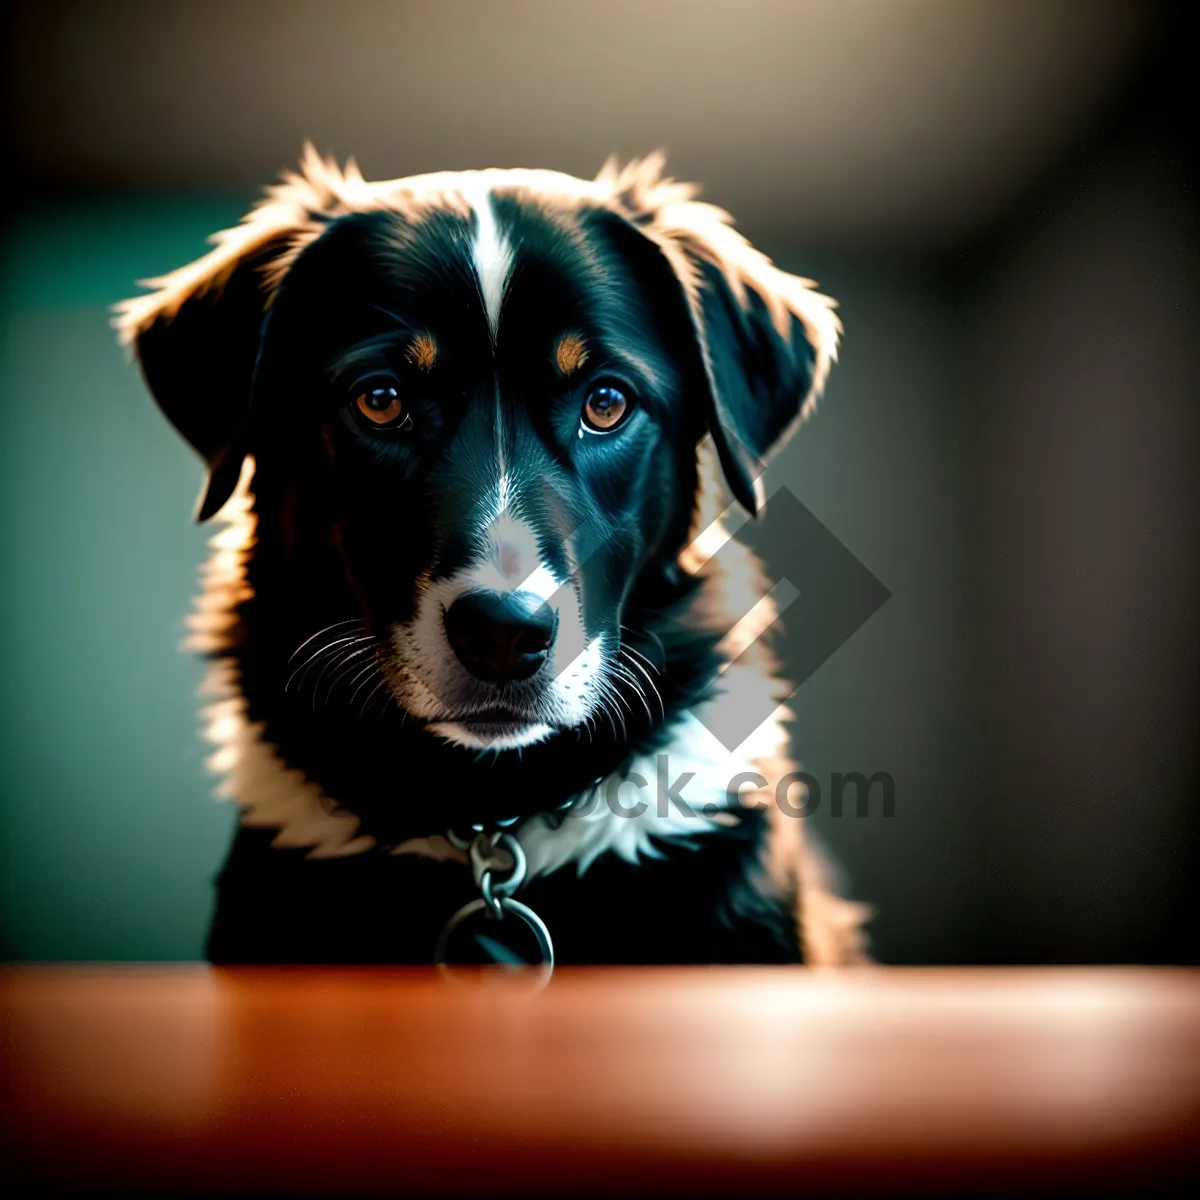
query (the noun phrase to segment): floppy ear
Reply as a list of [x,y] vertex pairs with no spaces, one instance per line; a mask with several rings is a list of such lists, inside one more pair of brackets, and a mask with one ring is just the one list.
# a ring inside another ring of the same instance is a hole
[[300,173],[285,173],[282,183],[268,189],[266,198],[237,226],[214,236],[215,248],[200,259],[161,278],[143,281],[155,291],[116,305],[114,324],[123,343],[132,347],[149,388],[168,419],[205,460],[210,474],[195,515],[202,521],[214,515],[234,492],[247,449],[247,417],[262,325],[271,294],[298,251],[324,229],[330,216],[345,208],[344,190],[363,184],[352,162],[344,175],[307,144]]
[[127,302],[117,322],[124,340],[133,346],[147,385],[167,418],[208,463],[209,477],[197,510],[197,520],[206,520],[224,504],[235,488],[246,451],[245,424],[265,300],[260,271],[270,247],[264,247],[215,270],[200,272],[200,262],[182,270],[198,277],[194,280],[178,278],[183,271],[156,283],[166,285],[157,295]]
[[758,290],[743,287],[739,296],[735,283],[723,268],[701,258],[697,265],[698,282],[695,297],[688,300],[709,381],[709,427],[733,495],[754,515],[763,503],[761,478],[769,455],[812,410],[829,365],[818,375],[819,348],[803,322],[789,311],[778,325]]
[[654,155],[618,170],[608,163],[595,183],[611,190],[606,200],[658,247],[682,296],[706,377],[708,425],[733,494],[754,515],[763,503],[761,479],[766,459],[814,408],[836,355],[841,325],[834,311],[835,302],[815,291],[812,281],[783,272],[732,228],[730,215],[715,206],[695,200],[696,187],[661,177],[662,155]]

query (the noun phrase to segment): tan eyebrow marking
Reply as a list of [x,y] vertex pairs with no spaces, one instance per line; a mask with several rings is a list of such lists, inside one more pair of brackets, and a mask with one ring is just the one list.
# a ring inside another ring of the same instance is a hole
[[407,357],[417,368],[425,372],[429,372],[435,364],[438,352],[438,346],[432,335],[427,332],[423,332],[414,338],[407,351]]
[[583,336],[577,332],[569,331],[560,337],[555,350],[555,363],[562,376],[569,376],[582,367],[588,358],[588,352]]

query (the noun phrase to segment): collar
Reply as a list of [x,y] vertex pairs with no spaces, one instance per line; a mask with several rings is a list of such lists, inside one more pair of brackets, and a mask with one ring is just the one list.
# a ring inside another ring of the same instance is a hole
[[[535,987],[540,989],[548,983],[554,967],[553,943],[549,930],[537,913],[513,897],[526,877],[526,858],[519,842],[510,830],[521,818],[513,818],[496,822],[492,828],[473,825],[470,840],[449,829],[446,835],[451,844],[466,852],[474,881],[481,894],[464,905],[449,918],[438,940],[434,961],[443,975],[449,975],[450,957],[455,936],[466,923],[480,916],[491,925],[486,935],[476,933],[476,942],[488,948],[494,960],[512,966],[531,965],[537,968]],[[505,946],[504,937],[514,923],[523,923],[533,935],[539,959],[530,965]]]

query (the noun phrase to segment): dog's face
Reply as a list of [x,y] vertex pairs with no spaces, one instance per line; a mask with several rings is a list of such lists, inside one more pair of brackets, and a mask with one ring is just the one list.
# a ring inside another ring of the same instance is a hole
[[832,353],[837,325],[824,299],[770,266],[706,208],[674,192],[675,213],[708,220],[672,230],[635,175],[606,187],[539,173],[488,173],[362,187],[389,190],[301,206],[208,275],[198,270],[164,303],[130,302],[126,322],[158,400],[213,467],[207,511],[227,498],[243,456],[254,454],[257,503],[273,508],[285,555],[295,548],[297,511],[319,509],[362,618],[377,640],[386,682],[402,710],[442,739],[465,746],[519,749],[591,721],[621,672],[622,623],[628,601],[649,575],[673,569],[694,513],[697,442],[711,432],[736,495],[753,507],[756,464],[817,392]]
[[471,212],[443,211],[417,218],[387,210],[341,217],[299,255],[277,292],[264,329],[252,407],[261,463],[295,477],[319,470],[336,505],[347,567],[386,649],[384,670],[403,709],[449,740],[499,749],[526,745],[591,718],[618,660],[622,606],[669,530],[690,514],[689,470],[704,423],[684,384],[698,375],[694,344],[678,304],[666,308],[603,214],[548,214],[514,200],[488,199]]

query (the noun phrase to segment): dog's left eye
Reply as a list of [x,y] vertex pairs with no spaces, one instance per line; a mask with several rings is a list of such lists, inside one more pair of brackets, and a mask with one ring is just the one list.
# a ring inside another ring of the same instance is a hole
[[407,428],[411,426],[411,415],[407,413],[396,386],[385,385],[368,389],[358,394],[355,399],[355,406],[359,414],[376,427],[394,429]]
[[622,421],[632,406],[626,395],[620,388],[610,385],[600,385],[592,388],[587,397],[582,414],[581,427],[588,432],[595,433],[608,432],[616,428]]

